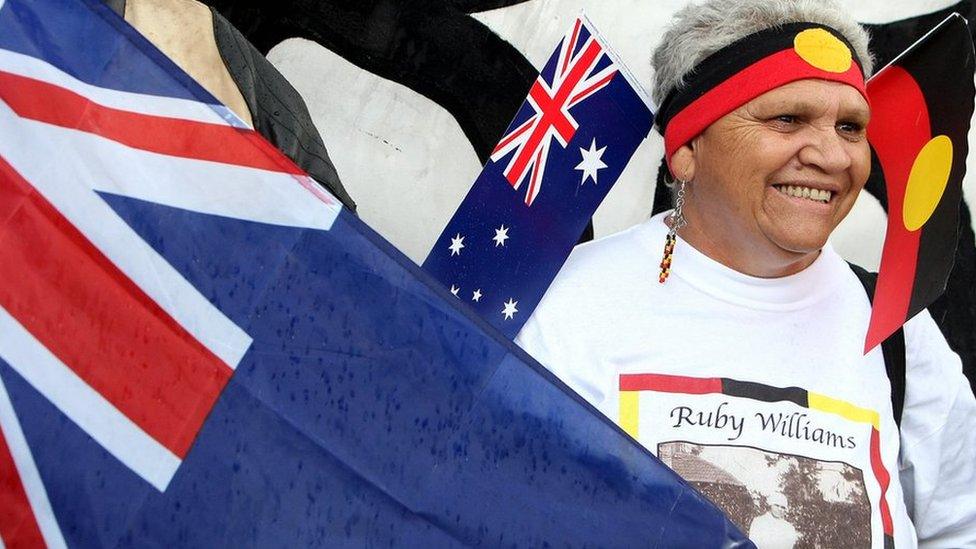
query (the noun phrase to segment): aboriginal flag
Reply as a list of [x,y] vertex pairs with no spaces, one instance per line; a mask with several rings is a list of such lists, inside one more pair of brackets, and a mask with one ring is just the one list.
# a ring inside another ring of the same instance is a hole
[[867,131],[874,157],[874,177],[883,177],[888,199],[888,225],[870,323],[865,344],[865,352],[875,347],[907,321],[934,301],[944,291],[953,263],[959,228],[959,211],[968,150],[967,136],[974,107],[974,60],[973,43],[965,18],[952,14],[872,78],[867,87],[872,106],[872,119]]

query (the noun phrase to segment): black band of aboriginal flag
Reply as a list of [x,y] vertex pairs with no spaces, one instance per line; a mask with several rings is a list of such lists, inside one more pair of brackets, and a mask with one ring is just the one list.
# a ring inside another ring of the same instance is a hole
[[791,23],[749,35],[714,53],[697,65],[684,84],[670,93],[660,105],[657,115],[657,125],[665,139],[666,157],[669,161],[674,152],[720,118],[763,93],[793,81],[810,78],[836,81],[853,86],[867,99],[864,77],[859,60],[849,42],[838,32],[826,26],[812,23]]

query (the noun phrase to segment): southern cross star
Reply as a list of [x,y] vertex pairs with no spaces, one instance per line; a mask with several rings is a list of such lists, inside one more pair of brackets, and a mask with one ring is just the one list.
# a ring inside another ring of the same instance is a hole
[[507,302],[504,303],[504,308],[502,312],[505,320],[511,320],[518,311],[516,307],[518,301],[514,301],[510,298]]
[[448,247],[451,251],[451,256],[458,255],[460,254],[461,249],[465,247],[463,243],[464,237],[458,233],[456,236],[451,239],[451,245]]
[[496,247],[505,245],[505,241],[509,238],[508,233],[509,228],[505,227],[503,223],[499,229],[495,229],[496,234],[493,238],[496,244]]
[[594,184],[598,184],[598,171],[608,166],[602,161],[602,155],[607,147],[605,146],[599,149],[596,148],[595,138],[591,141],[591,146],[589,150],[580,148],[582,160],[574,169],[582,171],[581,186],[589,179],[593,179]]

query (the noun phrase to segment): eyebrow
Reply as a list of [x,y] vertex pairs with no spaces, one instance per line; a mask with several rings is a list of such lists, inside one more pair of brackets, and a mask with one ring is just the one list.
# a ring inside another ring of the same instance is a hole
[[865,106],[859,105],[853,106],[841,105],[838,114],[838,118],[843,119],[848,119],[852,118],[860,122],[866,122],[870,120],[871,116],[870,106]]
[[[823,112],[826,108],[822,102],[812,102],[804,99],[790,98],[772,101],[766,106],[755,105],[760,111],[777,111],[784,110],[798,113]],[[840,104],[838,111],[838,119],[854,118],[854,119],[866,121],[870,119],[870,109],[858,104]]]

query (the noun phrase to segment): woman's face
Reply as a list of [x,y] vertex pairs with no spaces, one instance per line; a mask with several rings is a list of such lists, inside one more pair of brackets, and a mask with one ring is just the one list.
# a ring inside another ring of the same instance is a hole
[[836,82],[809,79],[794,82],[767,92],[715,122],[671,159],[677,175],[691,178],[685,209],[688,226],[681,234],[704,253],[731,267],[754,276],[781,276],[802,270],[814,260],[832,231],[849,212],[870,171],[870,152],[865,130],[870,116],[869,105],[855,88]]

